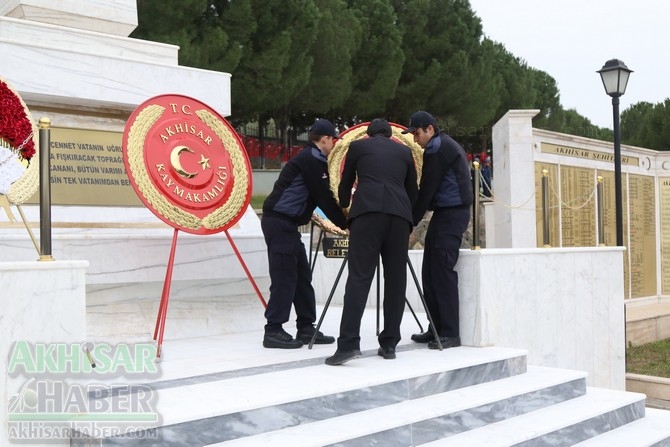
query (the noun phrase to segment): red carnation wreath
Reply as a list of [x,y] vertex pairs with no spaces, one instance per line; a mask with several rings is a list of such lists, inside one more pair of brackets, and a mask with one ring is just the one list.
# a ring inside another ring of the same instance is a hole
[[36,192],[39,180],[38,163],[36,163],[36,129],[27,106],[15,90],[7,83],[0,78],[0,151],[2,151],[0,162],[0,186],[2,186],[2,193],[6,195],[11,203],[20,204],[26,201]]
[[15,91],[5,82],[0,79],[0,138],[4,139],[13,148],[21,159],[30,160],[36,152],[33,136],[34,135],[33,124],[29,117],[29,113],[25,104]]

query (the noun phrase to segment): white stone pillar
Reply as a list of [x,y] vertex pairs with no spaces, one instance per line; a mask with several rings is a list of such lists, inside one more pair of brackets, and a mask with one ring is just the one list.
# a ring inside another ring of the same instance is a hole
[[[2,287],[2,310],[0,310],[0,371],[3,376],[0,380],[0,404],[5,408],[0,413],[0,446],[27,445],[22,440],[10,441],[8,429],[8,404],[12,395],[19,395],[23,385],[37,373],[33,371],[9,376],[8,371],[12,348],[15,342],[39,343],[46,345],[73,343],[82,343],[86,341],[86,287],[85,274],[89,264],[85,261],[38,261],[34,262],[0,262],[0,287]],[[35,438],[28,444],[32,447],[58,447],[70,445],[69,440],[54,440],[40,439],[41,434],[27,434]],[[61,380],[68,380],[72,377],[67,374],[55,375],[42,373],[46,379]]]
[[488,248],[533,248],[537,246],[536,235],[535,185],[534,170],[532,119],[540,110],[510,110],[495,124],[492,131],[493,149],[493,167],[495,175],[494,200],[495,247],[486,244]]

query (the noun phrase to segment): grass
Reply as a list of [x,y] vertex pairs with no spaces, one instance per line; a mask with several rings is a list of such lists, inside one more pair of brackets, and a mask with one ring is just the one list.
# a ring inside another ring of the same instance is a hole
[[252,196],[250,202],[252,209],[257,210],[263,209],[262,208],[262,206],[263,202],[267,196],[265,195],[254,195],[256,196]]
[[670,339],[667,339],[639,346],[629,345],[626,351],[626,372],[659,377],[670,378]]

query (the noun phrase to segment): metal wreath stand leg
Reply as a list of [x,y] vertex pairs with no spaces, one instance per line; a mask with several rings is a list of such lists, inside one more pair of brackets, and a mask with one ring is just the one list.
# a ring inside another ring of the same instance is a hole
[[[331,302],[340,279],[348,260],[348,255],[345,255],[320,317],[316,326],[316,330],[313,335],[308,346],[311,350],[321,326]],[[420,284],[408,254],[407,262],[427,317],[434,336],[440,351],[443,349],[432,318],[425,301]],[[377,269],[377,335],[379,335],[380,291],[379,284],[379,263]],[[423,332],[423,328],[407,297],[405,297],[406,304],[416,321],[421,332]],[[316,250],[318,254],[319,247],[317,244]]]

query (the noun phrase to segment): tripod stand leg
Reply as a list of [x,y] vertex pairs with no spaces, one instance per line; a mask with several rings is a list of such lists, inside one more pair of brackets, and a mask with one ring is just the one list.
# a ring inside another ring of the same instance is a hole
[[420,331],[421,332],[425,331],[424,330],[419,320],[408,299],[405,296],[405,301],[407,306],[412,314],[419,327]]
[[312,222],[312,228],[310,232],[310,244],[309,251],[310,257],[309,261],[310,265],[310,269],[313,273],[315,267],[316,261],[321,243],[324,235],[324,231],[319,228],[319,235],[317,241],[316,247],[314,251],[314,256],[312,259],[312,240],[314,228],[314,224]]
[[308,346],[309,349],[312,349],[315,340],[319,331],[324,318],[330,304],[333,296],[338,284],[343,271],[347,263],[348,258],[346,256],[342,262],[341,266],[339,270],[332,288],[318,322],[314,333],[312,337]]
[[172,243],[166,273],[162,296],[157,317],[156,325],[154,333],[154,340],[157,340],[157,350],[156,357],[157,359],[161,358],[162,352],[162,346],[167,313],[168,303],[175,255],[178,233],[178,229],[175,228],[174,230]]
[[425,301],[418,279],[408,254],[407,261],[408,265],[416,286],[419,295],[425,310],[429,323],[430,328],[431,328],[439,350],[444,350],[441,343],[430,313]]

